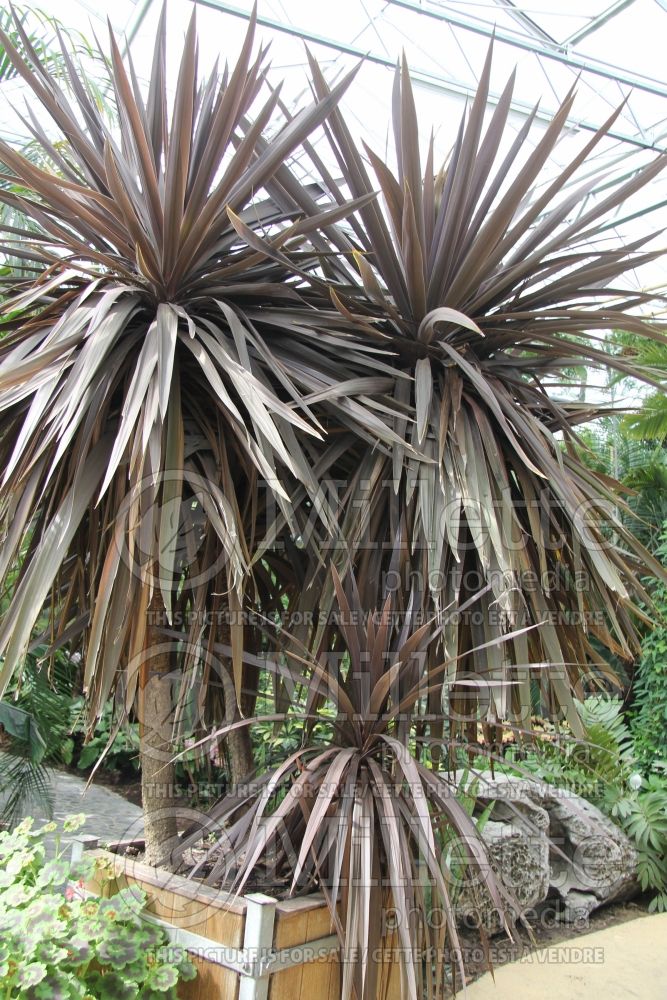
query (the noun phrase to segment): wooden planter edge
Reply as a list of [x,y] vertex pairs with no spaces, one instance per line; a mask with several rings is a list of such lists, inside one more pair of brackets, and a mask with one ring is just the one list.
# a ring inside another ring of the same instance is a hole
[[257,892],[241,897],[235,897],[227,892],[215,890],[178,875],[135,861],[127,856],[98,848],[98,839],[84,835],[72,841],[72,859],[80,858],[84,850],[108,863],[117,878],[126,878],[135,883],[152,887],[192,901],[204,901],[211,910],[226,914],[233,914],[243,922],[243,939],[240,947],[193,932],[145,911],[146,919],[163,927],[172,944],[187,951],[194,957],[227,969],[239,977],[238,1000],[265,1000],[269,995],[269,982],[272,975],[312,962],[326,960],[339,952],[339,942],[336,934],[331,934],[283,948],[274,947],[274,931],[277,920],[320,909],[327,904],[322,893],[282,901]]
[[[247,896],[237,896],[223,890],[214,889],[198,881],[138,862],[119,852],[117,848],[143,847],[143,841],[133,840],[110,843],[102,853],[109,856],[114,865],[129,872],[142,881],[160,888],[164,886],[164,875],[169,877],[169,888],[188,898],[199,899],[203,897],[211,900],[212,905],[225,903],[219,907],[240,914],[245,914],[245,900]],[[323,893],[319,892],[284,900],[274,899],[277,914],[290,914],[317,909],[327,904]],[[92,839],[89,847],[84,849],[92,849]],[[264,895],[258,893],[248,895]]]

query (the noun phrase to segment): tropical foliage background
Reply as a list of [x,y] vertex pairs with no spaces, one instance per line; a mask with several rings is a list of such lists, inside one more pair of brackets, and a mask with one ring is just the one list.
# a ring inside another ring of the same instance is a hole
[[[410,957],[429,945],[433,911],[445,912],[441,934],[456,942],[451,869],[476,867],[500,909],[510,901],[487,864],[477,825],[459,800],[452,770],[474,758],[495,759],[503,732],[520,742],[537,716],[548,716],[574,738],[585,738],[587,722],[576,704],[595,692],[625,691],[644,652],[633,713],[641,720],[661,661],[651,630],[664,602],[664,429],[660,420],[667,339],[656,292],[627,291],[623,275],[658,256],[644,238],[610,245],[598,227],[667,166],[664,155],[608,186],[604,198],[588,202],[598,177],[590,158],[619,115],[617,110],[549,184],[540,181],[576,99],[571,92],[533,146],[526,143],[538,108],[502,154],[514,79],[488,114],[491,49],[447,162],[435,163],[434,143],[420,137],[408,66],[399,64],[390,101],[394,148],[388,156],[358,145],[338,106],[354,74],[331,86],[315,60],[310,61],[311,98],[296,112],[286,109],[252,22],[236,63],[201,76],[194,17],[184,41],[173,96],[169,98],[165,14],[160,21],[147,90],[112,35],[97,85],[81,72],[67,40],[57,56],[14,15],[0,31],[5,73],[22,76],[40,110],[29,115],[30,150],[0,141],[5,266],[0,334],[1,695],[4,727],[36,782],[45,759],[94,760],[72,737],[77,725],[110,754],[133,732],[141,764],[148,859],[174,867],[206,836],[204,875],[242,890],[269,861],[279,891],[325,890],[344,951],[365,956],[346,965],[343,993],[375,998],[377,970],[367,956],[383,905],[398,910],[406,995],[438,995],[444,972]],[[228,790],[194,828],[168,795],[186,758],[192,768],[222,768]],[[593,368],[651,388],[640,414],[622,415],[578,390],[581,374]],[[74,700],[81,710],[60,735],[48,725],[53,699]],[[652,755],[642,755],[647,781],[657,781]],[[664,891],[664,871],[653,865],[654,887]]]

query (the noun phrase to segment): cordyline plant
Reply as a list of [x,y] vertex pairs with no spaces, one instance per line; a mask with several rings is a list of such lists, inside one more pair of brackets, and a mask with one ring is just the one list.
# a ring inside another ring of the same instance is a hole
[[[372,345],[364,345],[315,284],[307,289],[293,271],[242,244],[236,229],[256,228],[293,252],[312,233],[299,268],[312,268],[331,245],[337,252],[348,246],[334,224],[356,206],[331,202],[320,209],[321,188],[299,181],[284,163],[329,113],[351,78],[286,124],[276,119],[279,90],[265,94],[265,52],[253,57],[254,17],[236,66],[198,80],[195,19],[187,31],[171,112],[166,97],[165,14],[158,28],[148,93],[144,100],[131,62],[126,70],[112,35],[109,73],[116,104],[118,128],[112,131],[64,47],[73,104],[45,68],[16,17],[26,59],[0,30],[5,53],[61,133],[56,145],[30,109],[26,123],[52,167],[39,168],[4,142],[0,147],[6,178],[27,193],[0,190],[0,197],[39,225],[39,234],[10,227],[6,249],[25,260],[26,275],[13,274],[2,312],[0,359],[0,514],[5,528],[0,567],[3,587],[20,557],[22,572],[0,630],[0,691],[19,667],[36,628],[52,643],[84,648],[84,685],[92,725],[113,690],[123,712],[138,702],[144,729],[143,777],[146,795],[163,763],[161,749],[171,744],[164,720],[172,717],[169,684],[156,681],[173,666],[174,650],[181,649],[179,706],[214,673],[206,650],[224,635],[235,678],[224,707],[232,710],[242,683],[243,628],[240,619],[216,627],[218,609],[240,612],[246,600],[260,600],[263,570],[249,574],[254,537],[265,537],[273,503],[288,526],[295,522],[291,495],[300,484],[329,532],[335,515],[320,502],[314,465],[326,420],[354,421],[365,408],[354,397],[391,386]],[[148,857],[156,858],[175,828],[165,809],[160,830],[147,816]],[[177,620],[192,623],[177,632],[184,645],[168,644],[154,626]],[[327,278],[339,280],[348,270],[334,257],[321,268]],[[385,424],[369,415],[381,434]]]
[[[233,790],[210,810],[206,821],[185,834],[174,856],[187,860],[194,846],[206,845],[192,874],[206,873],[207,883],[226,884],[239,893],[251,879],[266,889],[264,879],[285,892],[323,890],[341,946],[341,997],[371,1000],[385,995],[392,964],[377,958],[384,948],[398,956],[393,968],[400,969],[401,995],[413,998],[444,996],[449,954],[457,956],[458,970],[465,981],[454,903],[463,884],[478,883],[501,916],[517,905],[494,873],[474,821],[458,799],[453,780],[423,763],[406,737],[432,690],[442,690],[444,677],[453,678],[455,662],[432,663],[427,654],[443,628],[430,621],[413,631],[411,612],[396,616],[389,593],[380,611],[369,613],[362,605],[355,577],[348,578],[347,593],[333,568],[339,642],[335,651],[324,647],[311,655],[292,635],[282,634],[282,655],[269,668],[286,682],[293,704],[287,712],[267,717],[275,723],[298,717],[304,723],[304,745],[257,779]],[[328,745],[308,737],[317,719],[332,727]],[[239,720],[204,741],[253,724],[251,720]],[[511,634],[491,640],[493,646],[507,642]],[[432,744],[428,736],[421,739],[422,747]],[[389,928],[385,917],[394,914]]]
[[[608,411],[563,396],[564,370],[606,366],[650,382],[646,369],[603,350],[605,331],[616,328],[632,331],[640,338],[664,346],[664,324],[638,315],[651,296],[622,287],[623,274],[662,253],[641,249],[653,235],[610,248],[604,223],[614,210],[667,166],[664,154],[622,182],[601,184],[601,172],[587,163],[623,109],[617,109],[560,173],[545,182],[542,170],[567,126],[575,95],[572,91],[533,145],[527,142],[537,107],[510,144],[503,143],[514,81],[511,77],[485,127],[491,58],[489,53],[473,103],[463,116],[451,155],[441,168],[435,167],[433,137],[422,165],[416,112],[407,65],[397,68],[393,99],[395,169],[367,147],[359,150],[340,111],[334,108],[325,126],[342,181],[328,180],[335,199],[362,198],[379,187],[383,198],[366,204],[350,219],[355,241],[356,282],[331,286],[332,298],[343,316],[384,335],[396,376],[392,396],[382,395],[385,417],[401,443],[373,451],[360,444],[341,455],[332,447],[320,460],[321,473],[346,484],[337,550],[340,569],[354,565],[365,608],[378,607],[387,578],[400,595],[398,605],[430,616],[491,584],[476,616],[450,621],[434,656],[458,656],[460,672],[522,681],[514,687],[498,685],[488,713],[488,721],[531,716],[530,682],[526,671],[519,677],[513,664],[550,663],[542,673],[542,706],[578,724],[570,689],[589,668],[611,676],[598,644],[628,660],[638,651],[634,601],[647,599],[635,576],[665,572],[614,513],[624,506],[618,483],[587,468],[577,447],[576,426]],[[542,622],[540,628],[484,655],[464,656],[466,650],[505,632],[511,622]],[[334,591],[321,566],[311,567],[322,620],[327,621]],[[324,99],[330,92],[315,61],[310,63],[317,96]],[[462,714],[474,693],[453,693]],[[439,713],[440,694],[432,696],[431,714]],[[599,185],[604,194],[589,201]],[[576,180],[584,164],[587,178]]]

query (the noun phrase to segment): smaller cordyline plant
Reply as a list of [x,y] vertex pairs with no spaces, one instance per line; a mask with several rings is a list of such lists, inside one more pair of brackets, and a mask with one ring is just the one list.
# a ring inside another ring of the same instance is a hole
[[[61,1000],[80,997],[84,1000],[164,1000],[175,998],[178,979],[192,979],[197,972],[181,950],[165,948],[167,941],[165,931],[141,917],[147,895],[135,886],[106,899],[88,896],[83,886],[92,879],[103,883],[109,879],[102,860],[84,855],[78,862],[65,860],[60,834],[74,833],[87,819],[83,814],[65,818],[61,830],[54,821],[35,829],[31,817],[25,819],[12,831],[0,832],[0,995],[7,1000]],[[55,833],[55,856],[47,860],[45,838]]]
[[[463,975],[455,912],[460,877],[477,884],[500,914],[511,937],[508,913],[516,904],[494,874],[476,823],[457,797],[456,782],[446,773],[436,773],[426,756],[413,752],[414,723],[433,685],[442,686],[442,676],[453,663],[431,664],[426,652],[444,626],[428,622],[412,632],[410,608],[398,624],[388,596],[380,613],[364,616],[354,577],[350,575],[346,592],[336,571],[332,570],[338,606],[338,648],[311,657],[292,635],[282,634],[283,657],[276,667],[301,706],[296,710],[305,724],[302,746],[255,780],[231,790],[210,812],[206,824],[185,833],[177,852],[178,859],[187,862],[192,849],[204,838],[206,849],[191,874],[206,872],[208,883],[224,883],[237,893],[260,878],[260,867],[266,863],[276,883],[288,893],[322,890],[341,944],[342,997],[374,1000],[383,971],[377,956],[389,940],[398,950],[404,996],[440,996],[448,972],[444,958],[446,942],[458,957],[458,971]],[[213,736],[261,721],[284,722],[294,714],[285,712],[258,719],[236,721]],[[325,718],[332,724],[332,739],[326,744],[311,738],[314,723]],[[420,737],[420,746],[428,747],[429,736]]]

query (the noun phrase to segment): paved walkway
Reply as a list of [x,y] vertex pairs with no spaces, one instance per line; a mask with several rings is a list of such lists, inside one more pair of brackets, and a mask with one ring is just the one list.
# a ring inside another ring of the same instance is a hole
[[[129,802],[123,797],[106,786],[91,784],[86,790],[86,779],[57,770],[52,770],[53,804],[53,819],[62,821],[67,815],[84,813],[88,817],[80,832],[97,836],[102,844],[122,839],[137,839],[143,835],[143,821],[141,808]],[[29,807],[26,811],[32,813],[38,821],[45,821],[47,817],[38,815],[38,810]],[[49,837],[46,842],[52,847],[53,838]],[[0,795],[0,816],[2,812],[2,799]],[[63,837],[63,843],[69,838]]]
[[86,790],[86,779],[56,770],[53,774],[54,800],[54,820],[62,820],[68,814],[84,813],[88,816],[81,832],[99,837],[101,844],[123,839],[137,839],[143,835],[143,821],[141,808],[129,802],[123,797],[106,786],[91,784]]
[[489,973],[467,988],[467,1000],[535,1000],[544,996],[552,1000],[667,1000],[667,913],[642,917],[536,951],[520,960],[495,969],[495,984]]

